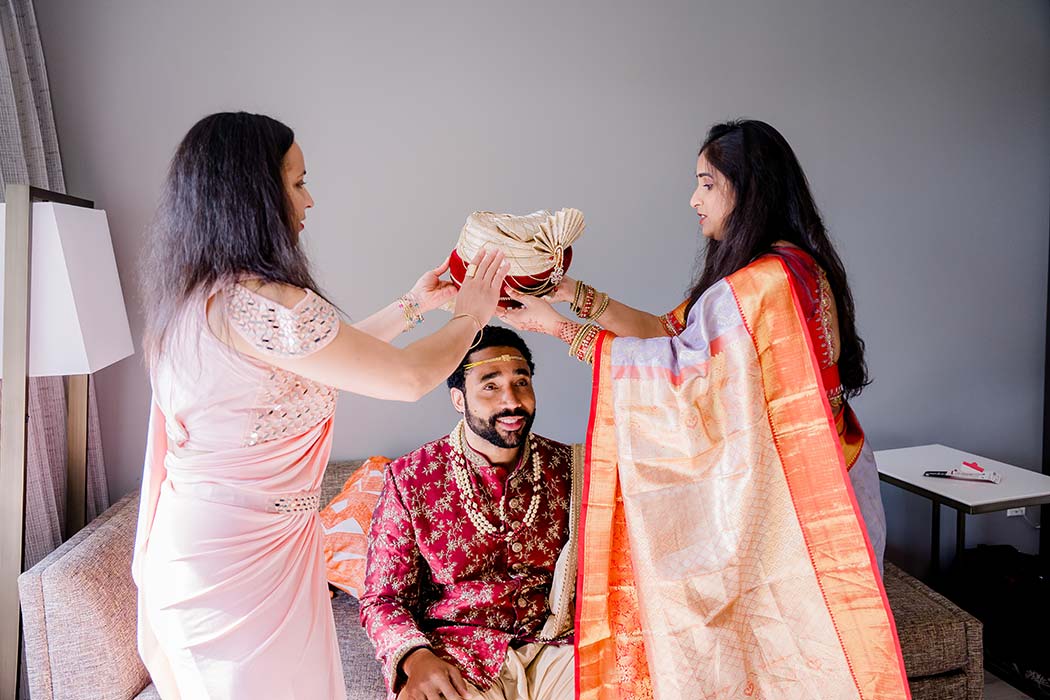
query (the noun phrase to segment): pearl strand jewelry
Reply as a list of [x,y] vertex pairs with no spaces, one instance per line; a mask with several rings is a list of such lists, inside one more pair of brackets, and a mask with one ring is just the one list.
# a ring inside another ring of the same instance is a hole
[[[478,531],[486,535],[494,535],[504,533],[508,540],[515,530],[505,531],[505,512],[506,490],[498,503],[499,525],[494,525],[478,508],[478,495],[473,488],[467,467],[467,458],[464,446],[464,422],[462,419],[448,437],[452,453],[451,465],[454,479],[463,497],[463,504],[469,519]],[[530,478],[532,489],[529,505],[522,521],[522,527],[532,527],[538,514],[539,502],[539,492],[541,472],[538,453],[534,448],[531,433],[525,445],[524,462],[531,456],[532,468]]]

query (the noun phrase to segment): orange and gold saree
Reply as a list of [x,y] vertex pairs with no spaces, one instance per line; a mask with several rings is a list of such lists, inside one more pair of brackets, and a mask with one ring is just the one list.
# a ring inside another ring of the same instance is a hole
[[810,337],[782,261],[766,256],[715,285],[694,305],[686,331],[674,338],[636,339],[602,336],[596,358],[580,538],[576,628],[578,697],[585,700],[730,698],[872,700],[909,698],[896,631],[854,494]]

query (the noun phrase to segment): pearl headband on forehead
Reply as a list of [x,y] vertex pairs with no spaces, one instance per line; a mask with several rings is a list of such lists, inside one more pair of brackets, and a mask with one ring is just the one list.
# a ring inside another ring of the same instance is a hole
[[481,365],[496,362],[504,362],[516,360],[527,362],[525,358],[519,355],[502,354],[498,356],[462,365],[464,370],[468,370]]

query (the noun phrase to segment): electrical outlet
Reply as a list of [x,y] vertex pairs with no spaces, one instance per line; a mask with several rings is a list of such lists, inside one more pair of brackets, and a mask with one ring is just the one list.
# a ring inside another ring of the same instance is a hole
[[1019,507],[1015,508],[1010,508],[1006,510],[1007,517],[1024,516],[1026,511],[1025,507]]

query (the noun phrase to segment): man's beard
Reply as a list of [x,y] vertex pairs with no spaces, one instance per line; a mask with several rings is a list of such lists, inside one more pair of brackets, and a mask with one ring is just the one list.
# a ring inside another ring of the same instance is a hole
[[[529,436],[535,416],[522,408],[505,410],[491,416],[486,420],[473,414],[464,398],[464,416],[467,425],[473,433],[497,447],[507,449],[520,447]],[[497,423],[497,419],[518,416],[524,418],[524,424],[518,431],[500,433]]]

